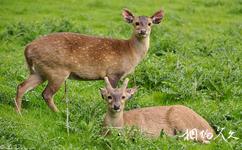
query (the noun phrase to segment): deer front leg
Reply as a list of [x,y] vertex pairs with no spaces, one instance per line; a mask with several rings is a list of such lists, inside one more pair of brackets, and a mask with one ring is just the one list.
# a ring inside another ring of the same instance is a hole
[[113,88],[116,88],[119,80],[121,79],[122,75],[123,74],[117,74],[113,75],[109,75],[108,77],[109,81]]

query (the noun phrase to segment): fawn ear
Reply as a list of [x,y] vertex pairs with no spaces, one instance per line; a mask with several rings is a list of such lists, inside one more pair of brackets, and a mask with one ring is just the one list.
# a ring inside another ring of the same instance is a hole
[[164,16],[164,14],[162,10],[157,11],[152,17],[151,15],[151,17],[153,25],[154,24],[159,24],[163,18]]
[[100,88],[99,91],[100,89],[100,93],[103,99],[104,99],[104,98],[107,94],[107,89],[105,88]]
[[130,99],[137,90],[137,87],[132,87],[134,88],[130,88],[126,89],[127,95],[128,93],[128,99]]
[[122,14],[125,21],[129,23],[132,23],[134,19],[134,15],[127,9],[123,9],[123,10]]

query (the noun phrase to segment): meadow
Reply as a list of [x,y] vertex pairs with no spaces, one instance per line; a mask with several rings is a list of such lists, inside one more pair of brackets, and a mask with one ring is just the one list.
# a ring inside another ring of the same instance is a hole
[[[43,1],[39,0],[34,1],[28,0],[0,0],[0,137],[0,149],[137,149],[204,149],[231,149],[242,150],[242,144],[242,9],[242,0],[236,0],[156,0],[117,0],[113,1],[103,0],[71,0],[55,1],[47,0]],[[219,134],[222,128],[225,129],[221,132],[225,139],[221,135],[209,144],[204,144],[168,137],[162,134],[159,139],[150,139],[136,132],[131,130],[129,135],[114,135],[107,137],[100,136],[103,117],[106,111],[106,105],[99,92],[99,88],[104,86],[104,81],[67,81],[70,116],[69,124],[70,134],[67,133],[66,120],[66,104],[63,98],[64,92],[64,85],[55,96],[55,101],[61,113],[52,113],[41,97],[41,93],[47,83],[38,87],[24,96],[22,118],[14,110],[14,100],[17,85],[23,81],[29,73],[24,58],[24,48],[26,44],[39,37],[46,34],[65,31],[93,35],[125,39],[129,38],[132,32],[132,27],[123,21],[121,14],[122,8],[128,8],[138,15],[151,15],[160,8],[164,9],[165,17],[161,24],[152,28],[150,48],[146,57],[133,73],[128,76],[130,80],[129,87],[137,85],[139,89],[132,99],[127,103],[126,110],[151,106],[181,104],[190,107],[207,120]],[[233,137],[229,137],[233,131]]]

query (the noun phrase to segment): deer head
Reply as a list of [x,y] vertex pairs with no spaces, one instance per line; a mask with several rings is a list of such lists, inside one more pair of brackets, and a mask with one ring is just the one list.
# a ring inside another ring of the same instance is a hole
[[129,79],[127,77],[125,80],[122,86],[122,87],[114,89],[111,85],[107,77],[104,78],[104,79],[106,83],[106,87],[105,88],[101,88],[100,91],[103,99],[105,99],[108,105],[108,108],[110,112],[119,112],[123,111],[125,103],[125,101],[131,98],[133,94],[137,91],[137,87],[131,88],[127,88],[128,83]]
[[155,13],[151,17],[143,16],[134,16],[132,12],[127,9],[124,9],[122,14],[125,21],[133,25],[134,27],[134,35],[138,38],[144,38],[150,35],[151,30],[151,26],[154,24],[159,24],[163,18],[164,14],[162,10],[160,10]]

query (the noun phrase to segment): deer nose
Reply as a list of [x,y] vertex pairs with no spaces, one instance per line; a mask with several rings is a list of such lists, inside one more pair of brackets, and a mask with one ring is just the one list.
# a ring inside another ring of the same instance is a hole
[[113,107],[114,110],[119,110],[120,109],[120,105],[114,105],[114,109]]
[[141,29],[140,32],[141,35],[145,35],[146,34],[146,30],[145,29]]

